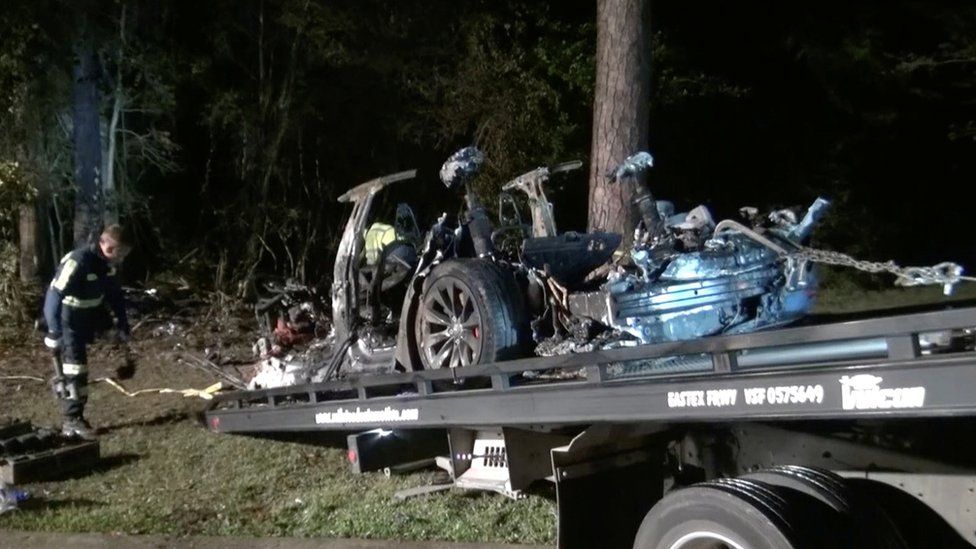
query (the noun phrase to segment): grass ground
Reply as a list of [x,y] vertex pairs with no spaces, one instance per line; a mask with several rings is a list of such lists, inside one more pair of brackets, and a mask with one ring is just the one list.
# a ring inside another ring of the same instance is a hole
[[105,437],[102,450],[108,463],[93,474],[61,482],[27,486],[39,501],[20,512],[0,518],[0,528],[29,530],[256,536],[314,536],[421,540],[494,541],[545,543],[553,540],[551,504],[537,495],[515,503],[491,494],[451,492],[394,503],[392,496],[396,490],[434,482],[436,472],[388,478],[380,474],[350,475],[341,450],[213,434],[186,420],[147,426],[124,427]]
[[[281,535],[553,544],[555,537],[554,503],[547,489],[516,502],[495,494],[452,491],[395,503],[391,497],[396,490],[444,481],[437,472],[425,472],[388,478],[380,474],[352,475],[347,467],[341,440],[330,446],[316,446],[212,434],[198,421],[203,402],[172,395],[148,395],[129,399],[103,383],[93,386],[89,416],[105,432],[101,438],[103,465],[91,473],[67,479],[24,486],[34,497],[21,511],[0,516],[0,529],[94,532],[268,536]],[[207,375],[177,363],[178,354],[212,347],[219,334],[197,326],[187,335],[154,334],[148,327],[136,332],[133,347],[140,359],[140,368],[127,387],[204,387],[212,381]],[[939,288],[906,289],[872,292],[840,287],[823,293],[818,312],[847,312],[945,301]],[[0,379],[0,418],[16,417],[51,426],[57,421],[57,410],[45,384],[28,380]],[[35,341],[0,347],[0,377],[22,375],[47,376],[47,357]],[[104,346],[93,353],[93,378],[109,374],[121,361]],[[223,351],[244,357],[248,351],[245,338],[223,342]],[[961,287],[952,300],[976,298],[976,283]]]

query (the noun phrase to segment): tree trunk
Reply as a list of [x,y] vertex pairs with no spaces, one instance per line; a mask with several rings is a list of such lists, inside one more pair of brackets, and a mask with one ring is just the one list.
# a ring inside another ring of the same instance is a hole
[[36,206],[32,204],[25,204],[20,206],[18,227],[20,251],[19,258],[19,274],[21,283],[26,286],[38,283],[39,257],[39,246],[44,240],[38,237],[40,233]]
[[638,219],[633,203],[634,189],[631,184],[610,183],[606,174],[630,155],[647,148],[648,138],[650,83],[650,61],[649,0],[597,0],[597,31],[596,73],[589,195],[588,225],[590,230],[600,230],[621,233],[629,243]]
[[122,4],[119,19],[119,37],[117,66],[112,95],[112,112],[108,126],[106,144],[107,148],[104,160],[104,175],[102,196],[106,199],[103,212],[105,225],[119,222],[119,195],[116,177],[117,135],[119,124],[125,101],[124,91],[122,81],[122,69],[125,60],[126,40],[126,5]]
[[112,106],[112,115],[110,119],[107,135],[107,147],[104,162],[105,166],[102,196],[106,199],[104,206],[104,222],[108,224],[117,223],[119,219],[119,195],[116,182],[115,170],[117,151],[117,133],[123,101],[121,85],[117,85],[113,93]]
[[100,94],[98,89],[99,71],[98,61],[91,46],[87,45],[78,48],[76,62],[73,68],[74,85],[73,90],[73,110],[74,178],[76,186],[74,233],[75,246],[85,242],[93,232],[97,231],[101,223],[100,179],[101,158],[100,107]]

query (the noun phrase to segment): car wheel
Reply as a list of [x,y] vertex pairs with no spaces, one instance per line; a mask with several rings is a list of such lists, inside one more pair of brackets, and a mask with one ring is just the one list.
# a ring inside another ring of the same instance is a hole
[[516,358],[522,353],[527,325],[522,294],[510,273],[489,261],[478,259],[458,259],[442,263],[433,270],[425,282],[415,325],[420,358],[424,369],[455,368]]

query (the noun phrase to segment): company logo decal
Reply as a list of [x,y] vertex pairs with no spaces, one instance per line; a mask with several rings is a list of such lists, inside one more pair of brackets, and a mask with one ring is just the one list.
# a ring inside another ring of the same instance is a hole
[[903,387],[887,388],[881,387],[882,377],[866,374],[860,374],[852,376],[843,376],[840,380],[842,391],[842,409],[847,410],[909,409],[923,407],[926,393],[925,387]]

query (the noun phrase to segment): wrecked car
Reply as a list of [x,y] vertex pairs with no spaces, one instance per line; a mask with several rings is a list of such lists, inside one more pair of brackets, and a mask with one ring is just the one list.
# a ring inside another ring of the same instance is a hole
[[[485,158],[475,147],[468,147],[453,154],[442,167],[439,178],[448,189],[459,193],[465,207],[457,220],[443,214],[423,236],[411,208],[401,203],[393,225],[379,224],[381,237],[370,237],[378,222],[371,219],[374,197],[389,185],[413,179],[417,171],[400,172],[362,183],[338,198],[353,205],[336,256],[331,293],[332,330],[328,338],[328,354],[308,358],[285,379],[262,371],[259,386],[315,381],[365,373],[463,367],[539,354],[546,356],[597,349],[675,341],[763,329],[795,321],[809,311],[818,284],[812,265],[797,254],[829,204],[820,198],[800,217],[788,209],[761,216],[752,208],[741,209],[742,220],[715,221],[704,205],[679,214],[670,202],[655,199],[641,177],[654,163],[646,151],[633,155],[607,175],[616,184],[633,186],[641,222],[623,250],[624,235],[604,232],[558,232],[545,187],[550,177],[581,167],[580,161],[538,168],[505,183],[499,200],[498,219],[494,221],[471,186]],[[518,201],[527,202],[531,219],[523,221]],[[266,367],[283,371],[288,364],[280,361]]]
[[[751,208],[742,209],[743,221],[727,220],[716,223],[704,205],[677,215],[671,202],[655,200],[639,176],[654,164],[651,155],[642,151],[625,161],[607,176],[617,184],[632,185],[641,219],[628,250],[621,254],[622,234],[557,232],[552,206],[546,198],[545,183],[551,175],[581,167],[578,162],[530,171],[505,184],[503,193],[523,193],[531,210],[531,224],[521,222],[513,200],[502,195],[499,210],[511,212],[499,220],[500,228],[489,227],[483,207],[468,188],[464,192],[469,227],[477,261],[493,263],[512,276],[520,290],[499,312],[500,319],[482,323],[479,330],[494,329],[510,341],[519,341],[519,333],[528,325],[536,354],[549,355],[611,347],[685,340],[723,333],[740,333],[789,323],[803,316],[811,308],[817,281],[812,265],[796,254],[828,207],[827,201],[818,198],[801,219],[788,209],[761,217]],[[443,352],[436,337],[427,337],[444,319],[431,319],[429,306],[424,321],[432,327],[418,335],[428,354]],[[493,245],[512,224],[525,232],[519,244],[504,251]],[[465,300],[463,287],[456,289],[459,302]],[[439,367],[437,361],[425,361],[424,367]],[[450,189],[460,183],[444,179]],[[503,351],[489,346],[489,354]]]

